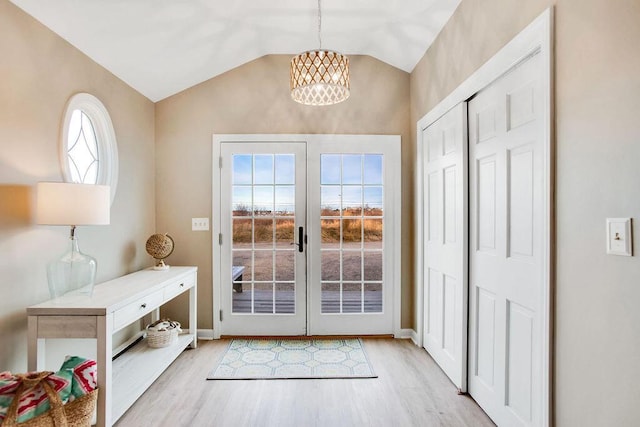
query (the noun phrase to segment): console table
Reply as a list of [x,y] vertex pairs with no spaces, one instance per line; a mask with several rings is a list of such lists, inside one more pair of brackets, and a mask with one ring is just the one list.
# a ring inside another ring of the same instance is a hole
[[[99,392],[97,411],[97,426],[108,427],[117,421],[124,413],[180,354],[187,347],[195,348],[197,344],[197,303],[197,267],[172,267],[166,271],[143,270],[96,285],[92,297],[69,294],[27,308],[28,320],[28,371],[42,370],[44,366],[45,339],[50,338],[95,338],[97,347],[97,372]],[[180,335],[177,344],[164,348],[149,348],[144,339],[112,361],[112,334],[151,312],[152,321],[159,319],[159,306],[187,291],[189,292],[189,332]]]

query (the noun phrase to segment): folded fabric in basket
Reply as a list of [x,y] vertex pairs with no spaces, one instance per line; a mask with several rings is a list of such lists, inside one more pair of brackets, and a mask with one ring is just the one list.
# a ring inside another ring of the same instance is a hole
[[[48,398],[42,385],[38,384],[30,389],[23,391],[18,408],[18,422],[20,423],[28,420],[48,411],[50,407]],[[4,372],[0,374],[0,422],[4,420],[7,411],[22,381],[19,376],[13,375],[9,372]],[[62,370],[48,376],[46,380],[59,395],[63,403],[68,402],[71,394],[72,384],[73,372],[69,370]]]
[[89,393],[97,388],[97,381],[96,362],[91,359],[86,359],[76,356],[68,356],[65,360],[61,367],[61,370],[70,370],[73,374],[73,378],[71,391],[70,402]]
[[[60,370],[50,375],[45,379],[59,395],[63,405],[87,394],[97,388],[96,373],[96,361],[73,356],[66,358]],[[18,407],[18,423],[24,422],[46,412],[50,409],[49,400],[42,385],[39,384],[23,392]],[[7,371],[0,373],[0,425],[4,420],[8,409],[22,381],[21,375],[14,375]]]

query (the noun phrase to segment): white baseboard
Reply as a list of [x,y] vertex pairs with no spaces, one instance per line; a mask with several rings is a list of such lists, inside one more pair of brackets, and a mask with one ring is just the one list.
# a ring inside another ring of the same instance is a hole
[[416,331],[412,329],[411,332],[411,336],[410,338],[412,341],[416,346],[420,346],[419,342],[420,342],[418,335]]
[[411,339],[411,340],[415,345],[419,345],[418,342],[419,342],[417,333],[416,331],[412,329],[407,328],[405,329],[401,329],[399,333],[395,335],[395,338],[402,339]]
[[214,333],[213,329],[198,329],[197,332],[197,337],[198,339],[207,340],[213,340],[214,338]]
[[[401,329],[400,332],[395,334],[394,337],[398,339],[411,339],[414,344],[418,345],[417,334],[415,330],[408,328],[406,329]],[[198,339],[207,340],[214,340],[214,329],[197,329],[197,335]]]

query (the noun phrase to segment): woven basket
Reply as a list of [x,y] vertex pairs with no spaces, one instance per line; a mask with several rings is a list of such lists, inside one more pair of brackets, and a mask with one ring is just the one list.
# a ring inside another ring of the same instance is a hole
[[[89,393],[66,404],[63,404],[59,395],[55,392],[50,384],[45,379],[53,372],[36,372],[25,375],[18,375],[22,380],[8,409],[1,427],[90,427],[98,395],[98,388]],[[47,395],[50,405],[50,410],[25,422],[18,424],[17,419],[18,406],[21,394],[41,383]]]
[[[177,342],[178,336],[181,331],[180,323],[178,322],[167,319],[163,319],[149,325],[146,329],[147,333],[147,342],[149,347],[156,348],[160,348],[167,347]],[[166,323],[161,329],[157,329],[157,327],[162,325]]]

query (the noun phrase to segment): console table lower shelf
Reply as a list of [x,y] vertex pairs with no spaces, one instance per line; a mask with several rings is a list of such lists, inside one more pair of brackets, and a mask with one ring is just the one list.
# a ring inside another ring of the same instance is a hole
[[194,334],[180,334],[178,338],[178,342],[168,347],[160,348],[152,348],[148,346],[145,340],[140,341],[113,360],[113,396],[112,415],[114,421],[119,419],[126,411],[164,371],[195,339]]
[[[71,339],[76,338],[92,338],[96,340],[98,386],[97,427],[111,427],[177,357],[188,347],[197,348],[197,267],[173,267],[165,271],[142,270],[95,286],[93,296],[67,294],[61,297],[27,308],[28,320],[28,370],[33,371],[44,369],[46,339],[53,338]],[[178,342],[163,348],[150,348],[146,340],[142,340],[112,360],[112,334],[150,313],[152,321],[159,320],[160,306],[182,294],[189,292],[189,329],[178,336]]]

